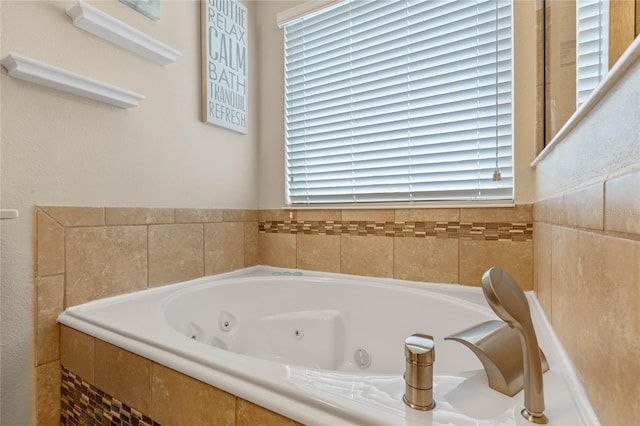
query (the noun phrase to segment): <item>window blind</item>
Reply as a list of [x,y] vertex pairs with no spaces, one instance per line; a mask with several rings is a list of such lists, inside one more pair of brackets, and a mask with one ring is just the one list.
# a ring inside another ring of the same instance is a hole
[[577,94],[576,98],[578,107],[585,102],[591,93],[598,85],[608,70],[608,1],[598,0],[576,0],[577,31],[576,40],[576,80]]
[[[355,0],[341,3],[284,25],[285,45],[285,105],[287,204],[294,204],[472,200],[513,200],[512,133],[512,22],[511,1]],[[492,180],[497,160],[502,180]]]

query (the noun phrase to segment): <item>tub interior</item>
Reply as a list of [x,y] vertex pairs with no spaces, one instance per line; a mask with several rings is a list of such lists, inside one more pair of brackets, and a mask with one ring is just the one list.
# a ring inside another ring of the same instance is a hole
[[[436,342],[436,373],[468,371],[480,368],[480,363],[470,351],[460,350],[459,343],[444,340],[445,336],[496,317],[487,307],[434,292],[394,288],[368,283],[365,288],[357,281],[319,279],[300,277],[285,278],[269,277],[254,281],[240,281],[202,288],[189,289],[167,300],[163,309],[168,324],[185,338],[243,355],[300,367],[371,374],[402,374],[404,367],[403,356],[405,338],[415,333],[432,334]],[[329,285],[338,290],[327,291]]]

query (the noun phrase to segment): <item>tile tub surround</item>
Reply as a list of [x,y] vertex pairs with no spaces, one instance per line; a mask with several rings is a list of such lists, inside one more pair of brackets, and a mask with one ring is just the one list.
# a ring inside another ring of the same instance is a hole
[[[43,206],[34,208],[34,340],[33,344],[37,423],[41,425],[60,424],[60,327],[56,321],[57,316],[68,306],[108,296],[223,272],[257,264],[258,212],[253,210],[87,207],[69,207]],[[78,348],[78,354],[86,354],[89,348]],[[74,371],[83,378],[87,378],[82,371]]]
[[159,424],[148,417],[102,391],[63,367],[61,389],[62,398],[61,407],[61,425],[94,424],[98,425],[115,423],[124,426],[159,426]]
[[[36,381],[36,410],[39,424],[58,424],[60,417],[60,329],[55,318],[68,306],[112,295],[228,271],[257,264],[423,281],[459,283],[479,286],[481,274],[491,266],[506,266],[526,290],[533,287],[533,260],[532,205],[519,205],[513,208],[333,210],[245,210],[42,206],[34,208],[34,256],[36,260],[34,286],[34,365]],[[90,377],[83,371],[71,370],[87,381]],[[89,348],[77,350],[82,354]]]
[[[221,390],[95,338],[62,325],[61,339],[62,395],[61,424],[75,425],[80,424],[97,424],[130,426],[139,425],[153,426],[160,425],[208,425],[241,426],[254,424],[292,426],[297,423]],[[77,348],[91,348],[84,356],[77,356]]]
[[259,263],[272,266],[411,280],[479,285],[482,273],[492,266],[501,266],[508,270],[527,291],[533,288],[532,272],[533,244],[532,205],[523,204],[510,208],[454,208],[366,210],[299,210],[293,211],[261,210],[259,218]]
[[585,385],[590,400],[602,424],[620,426],[635,425],[640,415],[640,402],[636,396],[639,391],[640,363],[637,356],[640,350],[640,209],[640,170],[616,176],[539,202],[534,204],[534,226],[536,237],[534,243],[535,285],[540,303]]

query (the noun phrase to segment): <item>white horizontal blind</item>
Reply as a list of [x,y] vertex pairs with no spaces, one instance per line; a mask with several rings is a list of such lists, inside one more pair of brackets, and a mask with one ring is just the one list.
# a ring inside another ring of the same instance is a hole
[[576,7],[577,27],[576,48],[577,107],[581,105],[598,85],[608,70],[608,0],[576,0]]
[[[287,204],[387,202],[442,200],[513,200],[512,141],[512,22],[510,1],[479,0],[451,1],[429,0],[357,0],[347,1],[285,25],[286,146]],[[502,177],[501,181],[492,181],[497,156]],[[498,41],[496,49],[496,13],[498,13]],[[496,70],[499,83],[496,87]]]

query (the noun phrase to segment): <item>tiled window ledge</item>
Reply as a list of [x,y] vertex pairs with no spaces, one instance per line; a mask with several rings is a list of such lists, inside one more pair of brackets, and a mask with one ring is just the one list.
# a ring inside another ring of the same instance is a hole
[[569,119],[531,164],[530,167],[534,168],[554,150],[571,132],[594,108],[616,84],[633,64],[640,59],[640,37],[637,37],[618,60],[591,95],[584,103]]

